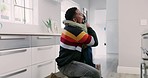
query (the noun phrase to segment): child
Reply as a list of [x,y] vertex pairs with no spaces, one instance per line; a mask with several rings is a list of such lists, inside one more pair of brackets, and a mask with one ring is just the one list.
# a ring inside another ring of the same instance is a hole
[[[92,47],[88,46],[85,46],[87,47],[82,50],[84,51],[82,51],[84,56],[83,56],[85,61],[84,62],[89,65],[94,67],[99,70],[101,70],[101,65],[99,64],[94,64],[93,61],[92,51]],[[83,22],[82,22],[84,25],[87,21],[85,16],[84,15],[83,13]]]

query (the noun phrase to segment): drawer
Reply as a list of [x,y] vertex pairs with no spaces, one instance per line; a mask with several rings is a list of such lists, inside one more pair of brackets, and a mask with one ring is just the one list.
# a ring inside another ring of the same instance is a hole
[[0,42],[1,46],[0,44],[0,50],[14,49],[19,48],[26,48],[30,47],[30,45],[31,37],[29,36],[13,35],[0,35]]
[[52,73],[56,72],[55,71],[55,62],[53,61],[48,61],[43,63],[37,64],[32,66],[32,78],[44,78],[51,74]]
[[55,45],[60,45],[60,36],[55,36]]
[[55,51],[55,47],[51,45],[52,46],[47,46],[37,47],[33,47],[32,50],[32,64],[34,64],[39,63],[44,61],[51,60],[55,59],[55,53],[56,55]]
[[29,65],[31,65],[31,49],[29,48],[23,48],[19,49],[15,49],[9,50],[0,51],[0,74],[6,72],[13,70],[15,70],[19,68],[25,67]]
[[30,46],[34,47],[41,46],[46,46],[55,44],[55,37],[53,36],[32,36],[32,45]]
[[9,72],[4,74],[0,74],[0,78],[31,78],[31,67],[27,67],[25,68],[24,68],[17,70]]

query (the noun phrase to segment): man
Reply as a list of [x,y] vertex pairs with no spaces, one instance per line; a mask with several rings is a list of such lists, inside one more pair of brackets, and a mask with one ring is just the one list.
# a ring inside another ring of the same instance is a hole
[[83,29],[81,28],[85,27],[83,24],[81,24],[83,21],[83,15],[80,11],[80,10],[75,7],[74,7],[67,9],[65,16],[66,20],[71,21],[68,23],[64,23],[65,25],[65,27],[62,33],[60,41],[60,48],[59,57],[57,58],[56,59],[57,64],[59,69],[62,73],[70,78],[101,78],[100,76],[100,72],[96,69],[95,68],[84,63],[82,62],[84,62],[82,50],[83,46],[97,46],[98,44],[98,40],[95,31],[88,25],[90,24],[86,24],[87,29],[88,33],[84,32],[86,31],[85,28]]

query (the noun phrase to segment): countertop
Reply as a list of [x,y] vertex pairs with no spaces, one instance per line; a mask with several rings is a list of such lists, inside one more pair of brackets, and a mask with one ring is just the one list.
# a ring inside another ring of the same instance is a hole
[[27,36],[31,35],[35,35],[34,36],[36,35],[41,36],[60,36],[62,34],[58,33],[0,33],[0,35],[29,35]]

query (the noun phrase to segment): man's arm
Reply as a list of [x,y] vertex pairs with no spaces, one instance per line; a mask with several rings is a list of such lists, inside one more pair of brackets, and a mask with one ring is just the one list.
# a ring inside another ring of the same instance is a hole
[[97,46],[98,44],[98,40],[95,32],[91,27],[87,27],[88,29],[88,33],[87,33],[83,31],[79,34],[78,38],[77,42],[78,40],[78,43],[86,44],[88,46]]

